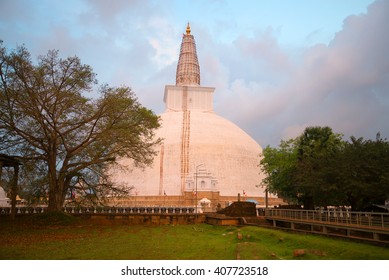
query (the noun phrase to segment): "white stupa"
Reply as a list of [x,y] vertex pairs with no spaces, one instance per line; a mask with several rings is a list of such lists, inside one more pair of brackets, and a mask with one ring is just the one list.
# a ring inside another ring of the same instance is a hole
[[213,203],[219,203],[236,200],[239,192],[243,200],[245,196],[258,199],[264,198],[264,188],[259,187],[263,177],[260,173],[259,161],[262,150],[261,146],[239,127],[215,113],[213,109],[213,100],[214,88],[200,86],[200,69],[197,56],[195,41],[188,24],[186,32],[183,36],[176,75],[176,85],[166,85],[164,94],[165,112],[160,115],[162,124],[155,136],[163,139],[162,145],[156,147],[158,154],[154,159],[153,165],[143,170],[136,169],[130,160],[123,160],[122,164],[126,167],[126,171],[116,171],[114,179],[118,184],[125,184],[133,187],[131,194],[138,204],[158,204],[162,201],[168,200],[175,204],[193,204],[193,199],[209,198]]

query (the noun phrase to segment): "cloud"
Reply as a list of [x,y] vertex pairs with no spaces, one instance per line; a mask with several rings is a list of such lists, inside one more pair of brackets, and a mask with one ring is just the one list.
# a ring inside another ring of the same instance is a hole
[[359,137],[373,138],[379,130],[384,137],[389,137],[389,126],[387,122],[389,118],[389,57],[387,53],[389,46],[389,37],[385,35],[389,20],[389,1],[377,1],[370,5],[366,14],[348,16],[344,21],[343,27],[334,37],[328,45],[315,45],[303,50],[298,59],[278,44],[276,38],[271,32],[259,34],[254,38],[239,38],[236,43],[237,47],[233,55],[237,60],[227,59],[230,71],[227,94],[223,96],[223,100],[218,102],[218,109],[221,115],[226,115],[238,124],[243,124],[244,128],[263,145],[277,146],[281,138],[294,137],[307,126],[318,125],[327,125],[337,132],[345,134],[346,138],[352,135]]
[[[58,1],[44,0],[36,1],[0,1],[0,33],[7,47],[13,48],[24,42],[34,56],[44,54],[50,49],[59,49],[62,56],[77,55],[83,62],[92,66],[100,82],[116,86],[124,84],[132,87],[142,103],[159,114],[165,109],[162,101],[165,84],[175,84],[175,74],[182,34],[187,23],[183,19],[183,8],[187,12],[197,44],[201,75],[201,85],[215,87],[214,108],[217,113],[239,125],[263,146],[269,145],[276,146],[284,138],[296,137],[307,125],[328,125],[335,131],[350,136],[373,138],[379,130],[382,136],[389,138],[389,57],[387,53],[389,42],[386,29],[389,24],[389,1],[376,1],[369,6],[366,13],[346,17],[341,28],[328,44],[307,45],[307,41],[313,42],[315,37],[326,37],[326,23],[317,23],[302,37],[305,41],[299,46],[284,45],[286,27],[279,29],[280,23],[264,23],[256,16],[243,26],[249,11],[229,8],[222,2],[206,3],[210,10],[202,11],[204,2],[191,3],[191,11],[179,1],[128,1],[80,0]],[[241,30],[242,26],[251,28]],[[277,10],[268,11],[277,14]]]

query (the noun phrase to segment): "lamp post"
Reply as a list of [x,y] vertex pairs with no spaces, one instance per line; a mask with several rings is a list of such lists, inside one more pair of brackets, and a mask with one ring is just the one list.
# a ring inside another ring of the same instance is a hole
[[196,223],[197,225],[198,217],[198,198],[197,181],[198,169],[199,167],[205,165],[203,164],[203,163],[196,166],[195,175],[195,190],[196,194],[195,199],[195,207],[196,219]]
[[137,205],[137,198],[138,192],[135,188],[135,208]]

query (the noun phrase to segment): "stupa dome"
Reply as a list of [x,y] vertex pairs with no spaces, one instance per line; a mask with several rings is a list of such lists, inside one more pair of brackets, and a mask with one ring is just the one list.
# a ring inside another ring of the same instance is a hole
[[[164,100],[166,107],[165,112],[160,115],[161,121],[161,126],[156,132],[156,137],[164,139],[156,149],[157,154],[151,166],[144,169],[136,169],[130,160],[125,159],[121,162],[126,168],[126,172],[116,173],[115,180],[118,184],[125,184],[132,187],[132,195],[147,197],[157,197],[176,196],[177,200],[189,202],[193,199],[193,193],[201,194],[198,199],[206,198],[214,201],[226,201],[236,199],[238,193],[244,196],[259,198],[264,196],[264,189],[259,186],[263,178],[259,165],[262,147],[246,133],[236,125],[215,113],[213,109],[213,100],[214,88],[200,86],[200,69],[198,63],[194,38],[188,25],[186,32],[183,36],[180,57],[177,68],[176,85],[169,85],[165,86]],[[152,198],[148,201],[152,204]]]
[[[121,183],[126,183],[133,186],[138,195],[150,195],[154,196],[166,194],[171,195],[181,195],[185,192],[195,191],[195,173],[198,173],[197,186],[198,191],[219,191],[221,196],[235,196],[239,193],[243,196],[243,191],[248,195],[258,197],[263,196],[263,189],[257,187],[262,179],[258,165],[260,160],[259,155],[262,151],[261,147],[247,134],[236,125],[212,112],[190,111],[190,131],[187,155],[188,159],[187,164],[181,154],[182,146],[182,132],[183,112],[168,111],[160,115],[162,124],[161,128],[157,131],[156,136],[164,139],[162,145],[158,147],[158,154],[154,159],[153,165],[143,170],[136,169],[129,161],[122,163],[128,166],[129,172],[123,173],[120,179]],[[182,174],[182,168],[186,165],[187,170],[186,174]],[[208,180],[203,180],[208,175]],[[213,180],[215,184],[211,185]]]

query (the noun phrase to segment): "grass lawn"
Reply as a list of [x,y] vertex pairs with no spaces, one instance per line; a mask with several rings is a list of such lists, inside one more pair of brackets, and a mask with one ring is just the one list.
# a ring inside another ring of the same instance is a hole
[[[65,260],[69,259],[106,260],[134,259],[143,260],[153,259],[160,260],[192,259],[205,260],[244,259],[248,260],[263,259],[287,259],[352,260],[357,259],[368,260],[389,259],[389,249],[366,244],[318,236],[291,233],[257,227],[219,227],[205,224],[193,225],[139,226],[117,225],[96,225],[78,221],[74,222],[42,224],[38,222],[30,223],[19,222],[15,223],[0,221],[0,259],[22,259],[35,260],[42,259],[46,260],[55,259]],[[297,249],[304,249],[305,254],[295,258],[293,252]],[[237,238],[238,233],[242,235],[242,239]]]

